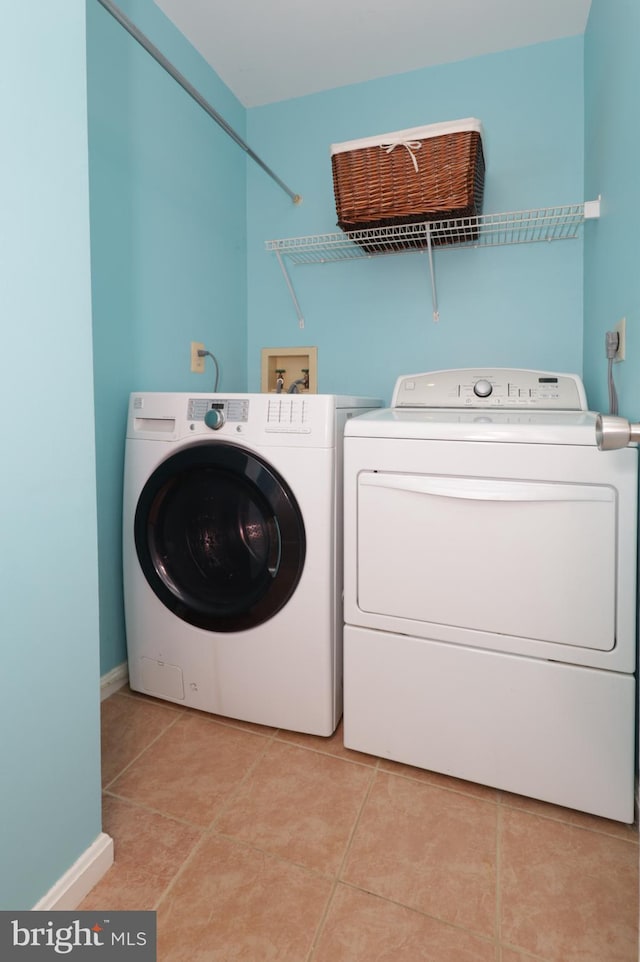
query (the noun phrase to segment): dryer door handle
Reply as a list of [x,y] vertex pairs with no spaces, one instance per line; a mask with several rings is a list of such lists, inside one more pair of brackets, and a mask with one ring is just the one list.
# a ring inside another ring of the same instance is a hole
[[580,485],[561,482],[528,482],[522,481],[418,475],[371,472],[360,474],[359,484],[440,497],[480,501],[549,502],[612,502],[616,498],[613,490],[607,486]]

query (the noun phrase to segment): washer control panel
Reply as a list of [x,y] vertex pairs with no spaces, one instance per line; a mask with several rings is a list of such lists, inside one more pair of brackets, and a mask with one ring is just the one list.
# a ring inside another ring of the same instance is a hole
[[247,422],[249,415],[249,399],[226,399],[225,398],[188,398],[187,419],[191,421],[203,421],[209,426],[215,429],[226,422]]
[[542,410],[588,410],[583,383],[577,375],[519,369],[481,368],[469,368],[454,370],[443,370],[403,376],[396,381],[391,407],[406,408],[522,408]]

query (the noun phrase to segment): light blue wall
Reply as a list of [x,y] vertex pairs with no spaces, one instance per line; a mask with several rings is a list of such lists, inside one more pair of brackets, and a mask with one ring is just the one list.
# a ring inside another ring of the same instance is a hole
[[637,172],[640,153],[640,134],[638,100],[640,93],[640,5],[637,0],[593,0],[585,40],[585,178],[588,192],[593,195],[602,194],[602,212],[600,220],[587,231],[585,247],[585,320],[584,375],[591,406],[599,410],[608,411],[607,368],[604,352],[605,333],[622,317],[626,317],[626,360],[614,366],[620,413],[634,420],[640,419],[640,243],[638,229],[640,218],[640,177]]
[[[128,395],[132,390],[199,391],[213,389],[214,367],[207,358],[205,375],[190,374],[190,341],[203,341],[219,360],[222,390],[246,391],[246,155],[120,26],[95,0],[87,0],[89,127],[91,202],[91,248],[94,326],[100,587],[101,669],[103,675],[126,659],[121,578],[121,510],[125,420]],[[151,0],[120,0],[120,8],[242,136],[246,111]]]
[[2,144],[0,159],[0,300],[2,307],[2,349],[0,353],[0,393],[3,408],[0,543],[0,620],[2,639],[2,696],[0,700],[0,909],[31,908],[94,841],[101,830],[96,517],[90,287],[84,0],[35,0],[6,7],[0,36]]
[[248,349],[249,390],[259,389],[260,349],[266,346],[317,345],[320,391],[373,394],[389,399],[397,374],[438,368],[482,364],[533,367],[582,372],[583,240],[486,250],[436,252],[436,271],[441,321],[433,324],[426,254],[417,253],[346,264],[292,267],[291,274],[307,323],[301,331],[274,254],[265,253],[264,240],[334,231],[336,219],[329,153],[331,143],[423,124],[475,115],[484,123],[487,167],[484,209],[486,213],[583,201],[583,39],[578,37],[413,72],[249,110],[248,141],[304,200],[297,208],[258,169],[250,168],[248,178],[248,256],[249,276]]

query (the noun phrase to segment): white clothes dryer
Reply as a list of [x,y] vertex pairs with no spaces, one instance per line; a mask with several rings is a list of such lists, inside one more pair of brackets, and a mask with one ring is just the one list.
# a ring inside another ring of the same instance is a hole
[[602,453],[596,443],[596,415],[588,411],[583,387],[577,376],[501,369],[469,369],[405,376],[397,381],[391,408],[367,414],[347,426],[345,441],[345,744],[351,748],[625,822],[634,819],[634,780],[636,629],[637,447]]
[[276,727],[328,736],[334,731],[342,712],[342,440],[346,420],[382,402],[371,399],[325,395],[135,393],[130,396],[125,455],[123,530],[124,593],[130,686],[135,690],[216,714]]

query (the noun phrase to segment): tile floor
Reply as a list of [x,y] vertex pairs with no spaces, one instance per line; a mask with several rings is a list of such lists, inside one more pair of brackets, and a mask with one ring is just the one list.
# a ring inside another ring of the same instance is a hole
[[83,909],[157,909],[159,962],[633,962],[638,954],[638,836],[635,828],[364,755],[343,748],[340,730],[328,740],[237,722],[145,698],[124,688],[103,702],[104,830],[115,839],[115,864],[79,907]]

